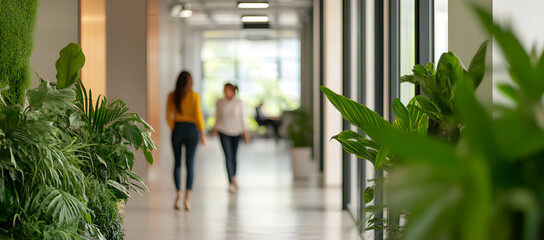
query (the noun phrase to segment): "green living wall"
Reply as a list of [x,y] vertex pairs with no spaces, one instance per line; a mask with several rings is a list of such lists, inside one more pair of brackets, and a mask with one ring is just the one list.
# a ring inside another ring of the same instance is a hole
[[23,103],[24,99],[24,93],[31,86],[29,61],[33,47],[33,33],[36,20],[36,15],[39,3],[38,0],[0,0],[0,86],[4,86],[8,85],[10,89],[4,93],[4,100],[10,103]]

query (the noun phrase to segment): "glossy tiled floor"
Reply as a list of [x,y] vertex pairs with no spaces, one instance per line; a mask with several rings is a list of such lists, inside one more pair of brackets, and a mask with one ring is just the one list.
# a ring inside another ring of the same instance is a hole
[[164,240],[173,239],[217,240],[302,239],[325,239],[329,240],[350,239],[360,239],[353,227],[354,223],[348,213],[340,209],[341,192],[339,188],[324,189],[318,186],[316,176],[306,181],[293,181],[287,147],[282,143],[277,144],[266,140],[255,140],[250,145],[240,145],[238,169],[239,191],[235,193],[227,193],[227,181],[221,149],[216,139],[211,139],[207,146],[200,147],[197,153],[195,181],[191,203],[193,208],[191,212],[173,210],[174,190],[171,174],[172,156],[162,156],[160,166],[154,166],[147,181],[150,191],[142,196],[135,195],[128,203],[125,210],[126,239],[131,240],[156,239]]

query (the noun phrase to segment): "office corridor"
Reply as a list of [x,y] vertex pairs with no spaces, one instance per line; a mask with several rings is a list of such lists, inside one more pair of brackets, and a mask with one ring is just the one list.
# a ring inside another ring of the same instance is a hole
[[[156,239],[165,240],[174,239],[217,240],[300,239],[328,239],[332,240],[343,239],[347,240],[360,239],[354,226],[354,222],[346,211],[341,211],[341,187],[326,189],[318,186],[316,175],[308,181],[293,181],[291,171],[288,149],[284,143],[275,144],[271,141],[263,140],[255,140],[248,145],[241,145],[239,150],[238,171],[239,190],[235,193],[230,193],[226,190],[228,185],[221,148],[216,138],[212,138],[206,146],[201,146],[198,150],[195,165],[195,181],[191,200],[192,208],[190,212],[173,210],[174,190],[171,173],[172,156],[162,156],[163,163],[151,170],[147,181],[150,191],[142,196],[135,194],[125,208],[126,239],[131,240]],[[181,185],[185,184],[184,178]]]

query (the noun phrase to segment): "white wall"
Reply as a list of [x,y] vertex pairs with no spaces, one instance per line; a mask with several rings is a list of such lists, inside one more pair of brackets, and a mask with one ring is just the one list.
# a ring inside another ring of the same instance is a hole
[[[334,0],[324,0],[324,24],[323,28],[324,34],[324,85],[337,93],[342,94],[342,5],[342,1]],[[329,141],[330,138],[342,131],[342,116],[325,97],[324,110],[324,139],[320,139],[324,144],[324,182],[325,186],[340,186],[342,182],[342,149],[340,144],[335,141]]]
[[[495,20],[500,22],[503,24],[508,24],[512,27],[526,49],[529,50],[536,47],[538,53],[541,53],[544,49],[544,31],[540,30],[544,21],[544,15],[541,13],[544,8],[544,1],[540,0],[519,0],[514,2],[509,0],[494,0],[493,7],[493,15]],[[498,44],[494,44],[493,53],[493,80],[495,84],[501,82],[507,82],[511,81],[510,77],[507,71],[505,61],[502,54],[498,48]],[[507,101],[505,97],[495,88],[493,88],[493,101],[503,103]]]
[[[486,40],[490,40],[490,36],[484,31],[480,23],[473,12],[469,7],[467,3],[472,2],[476,3],[491,10],[493,7],[493,0],[469,0],[465,1],[451,0],[448,3],[448,23],[449,27],[448,32],[448,40],[449,50],[459,57],[464,66],[468,68],[470,61],[478,49],[481,43]],[[492,82],[491,65],[490,63],[487,67],[489,71],[484,78],[477,90],[477,96],[482,103],[489,106],[492,102]],[[486,58],[487,64],[492,62],[492,42],[490,42],[488,46],[488,50]]]
[[[72,42],[78,43],[79,39],[79,8],[78,1],[70,0],[41,0],[40,5],[38,10],[37,21],[34,34],[34,48],[33,53],[30,59],[31,71],[36,72],[45,80],[56,81],[56,72],[55,63],[59,56],[59,51],[67,45]],[[35,74],[31,75],[34,85],[39,82]]]

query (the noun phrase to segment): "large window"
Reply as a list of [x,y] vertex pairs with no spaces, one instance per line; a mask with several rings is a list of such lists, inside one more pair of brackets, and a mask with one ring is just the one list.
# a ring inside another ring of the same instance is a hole
[[[400,48],[399,54],[400,56],[400,76],[410,74],[415,63],[416,33],[415,23],[416,15],[416,7],[415,0],[400,0]],[[413,84],[409,83],[400,83],[400,96],[399,98],[403,104],[407,105],[410,100],[415,96],[415,88]]]
[[441,54],[448,51],[448,0],[435,0],[434,3],[435,12],[434,13],[434,43],[435,47],[434,51],[435,55],[434,57],[435,63],[438,62],[439,58]]
[[[297,109],[300,105],[300,39],[297,32],[293,31],[263,32],[258,35],[248,35],[248,33],[236,31],[209,31],[203,33],[204,37],[201,57],[203,69],[202,94],[204,114],[208,116],[207,126],[211,127],[214,121],[215,105],[216,100],[222,97],[223,85],[228,82],[238,84],[240,91],[239,97],[245,102],[247,114],[253,116],[255,112],[255,108],[260,102],[264,103],[263,112],[269,116],[280,116],[283,111]],[[251,127],[256,127],[254,122]]]

